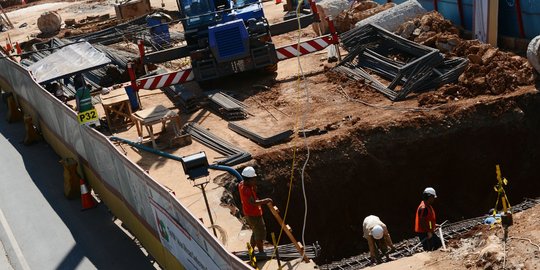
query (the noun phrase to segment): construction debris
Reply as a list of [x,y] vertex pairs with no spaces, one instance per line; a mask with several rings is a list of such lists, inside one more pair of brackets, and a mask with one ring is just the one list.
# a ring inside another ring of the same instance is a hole
[[[347,10],[349,7],[349,0],[322,0],[316,4],[316,8],[319,13],[320,18],[325,18],[329,16],[332,18],[336,18],[343,10]],[[327,20],[322,19],[319,25],[321,33],[319,34],[326,34],[330,32]],[[316,26],[314,23],[313,27],[315,28]]]
[[401,25],[396,33],[403,37],[423,45],[438,49],[449,57],[462,57],[468,59],[470,63],[456,83],[441,86],[437,91],[421,96],[419,100],[420,105],[438,104],[466,97],[472,97],[485,94],[496,95],[515,91],[519,85],[532,85],[535,80],[535,75],[531,66],[526,59],[509,52],[504,52],[488,44],[484,44],[477,40],[464,40],[459,35],[459,31],[449,20],[445,20],[438,12],[431,12],[407,22]]
[[62,20],[61,16],[57,13],[57,12],[54,11],[50,12],[45,12],[39,17],[37,21],[37,25],[42,34],[54,34],[60,31]]
[[383,11],[391,8],[395,6],[395,3],[389,2],[382,5],[370,0],[365,1],[357,0],[353,1],[351,5],[336,16],[335,20],[335,24],[336,30],[340,33],[346,32],[354,27],[356,23]]
[[[368,25],[343,33],[341,37],[344,48],[350,52],[338,66],[331,70],[343,74],[356,81],[366,82],[369,86],[382,93],[392,101],[404,100],[411,91],[425,91],[457,80],[467,65],[468,61],[462,58],[455,58],[445,61],[442,53],[438,50],[412,42],[394,34],[376,25]],[[366,71],[367,68],[390,82],[387,86]]]
[[355,27],[361,27],[370,24],[376,24],[385,29],[392,32],[396,31],[401,24],[405,21],[407,21],[427,12],[421,5],[418,1],[414,0],[410,0],[391,8],[387,9],[377,14],[362,20],[356,23]]

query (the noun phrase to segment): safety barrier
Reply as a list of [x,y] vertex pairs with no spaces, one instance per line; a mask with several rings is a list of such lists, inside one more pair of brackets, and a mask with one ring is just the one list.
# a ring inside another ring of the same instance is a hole
[[43,134],[45,139],[62,158],[76,158],[83,166],[81,172],[111,210],[130,230],[157,261],[166,269],[249,269],[247,265],[226,250],[209,232],[168,190],[153,179],[143,170],[123,155],[105,136],[93,129],[78,123],[75,112],[62,103],[36,83],[27,70],[9,59],[1,57],[0,62],[0,88],[4,91],[12,92],[25,113],[31,115],[33,119],[39,119],[36,124]]

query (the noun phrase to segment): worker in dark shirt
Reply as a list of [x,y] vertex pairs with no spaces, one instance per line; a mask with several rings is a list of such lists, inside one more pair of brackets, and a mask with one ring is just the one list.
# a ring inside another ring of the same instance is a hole
[[434,233],[438,226],[436,223],[436,215],[433,207],[431,206],[437,197],[434,188],[429,187],[424,190],[423,195],[423,199],[418,207],[416,212],[415,225],[415,230],[420,240],[425,251],[432,251],[437,249],[441,247],[442,245],[441,241],[438,236]]

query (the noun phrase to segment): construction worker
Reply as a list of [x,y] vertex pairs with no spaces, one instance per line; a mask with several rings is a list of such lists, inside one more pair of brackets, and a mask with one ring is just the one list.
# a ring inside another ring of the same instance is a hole
[[261,205],[268,204],[273,202],[271,198],[258,199],[256,192],[256,183],[257,175],[253,167],[247,166],[249,167],[244,168],[242,172],[243,181],[238,184],[243,213],[246,220],[252,230],[250,242],[251,246],[257,246],[259,252],[263,252],[263,242],[266,238],[266,229],[262,214],[263,214]]
[[74,77],[73,81],[76,92],[75,96],[76,98],[76,109],[79,113],[87,111],[93,109],[92,101],[91,99],[90,88],[86,83],[83,75],[79,73],[74,76]]
[[415,225],[415,230],[420,240],[425,251],[432,251],[437,249],[441,247],[442,245],[441,241],[438,236],[434,233],[438,226],[436,223],[436,215],[433,207],[431,206],[437,197],[436,192],[432,187],[426,187],[423,193],[423,199],[418,207],[416,212]]
[[386,256],[387,260],[390,260],[388,249],[392,252],[394,248],[392,241],[387,228],[385,224],[381,221],[379,217],[373,215],[369,215],[364,219],[363,224],[363,237],[368,241],[368,245],[371,259],[372,263],[376,262],[381,264],[381,259],[379,255],[379,250],[381,254]]

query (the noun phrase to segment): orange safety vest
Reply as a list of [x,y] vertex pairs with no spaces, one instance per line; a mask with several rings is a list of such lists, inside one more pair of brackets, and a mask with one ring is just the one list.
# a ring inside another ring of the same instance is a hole
[[[436,215],[434,210],[432,206],[430,205],[426,207],[426,206],[423,200],[418,207],[416,212],[415,225],[415,232],[420,233],[433,232],[435,228],[436,220]],[[428,224],[428,230],[426,230],[421,226],[420,225],[420,219],[424,216],[423,212],[427,210],[427,215],[425,215],[425,218]],[[419,214],[419,212],[422,212],[422,215]]]

